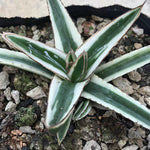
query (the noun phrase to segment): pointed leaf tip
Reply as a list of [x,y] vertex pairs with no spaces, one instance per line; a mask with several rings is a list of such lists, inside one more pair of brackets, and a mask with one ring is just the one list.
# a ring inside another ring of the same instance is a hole
[[35,61],[42,65],[42,66],[56,74],[61,77],[65,79],[69,80],[66,74],[66,64],[65,60],[66,58],[66,54],[59,50],[54,48],[52,48],[38,41],[35,41],[32,39],[15,34],[11,33],[4,33],[3,35],[3,39],[9,44],[25,54],[30,58]]
[[122,37],[129,29],[131,27],[138,17],[140,13],[141,7],[134,8],[136,9],[131,10],[117,18],[110,23],[101,30],[97,32],[82,45],[75,53],[77,57],[84,51],[86,51],[88,54],[88,62],[87,73],[86,78],[88,78],[95,70],[102,61],[108,54],[110,51],[117,43]]
[[48,4],[49,11],[53,29],[54,33],[55,47],[67,53],[71,50],[73,49],[74,51],[83,43],[81,37],[81,35],[79,33],[67,11],[63,5],[60,0],[47,0]]
[[61,126],[64,122],[67,117],[72,111],[80,96],[82,92],[84,87],[87,83],[88,81],[81,82],[77,83],[73,83],[68,81],[62,80],[59,78],[55,76],[54,77],[52,81],[50,86],[50,90],[48,100],[48,104],[46,118],[46,126],[49,128],[55,128]]
[[88,57],[86,52],[84,51],[76,60],[70,69],[69,73],[68,74],[69,77],[72,82],[78,82],[84,80],[85,76],[86,76],[87,68],[87,61]]

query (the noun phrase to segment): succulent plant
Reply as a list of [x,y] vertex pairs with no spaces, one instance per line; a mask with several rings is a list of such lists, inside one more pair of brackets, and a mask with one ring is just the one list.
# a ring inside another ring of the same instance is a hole
[[[111,50],[130,28],[138,17],[143,6],[140,6],[127,12],[114,20],[83,43],[81,36],[77,30],[67,11],[60,1],[61,0],[47,0],[51,21],[54,33],[55,47],[54,49],[40,42],[21,36],[11,33],[3,33],[2,36],[5,41],[10,45],[22,52],[17,52],[0,48],[0,63],[17,67],[40,75],[52,80],[49,91],[48,102],[45,125],[50,130],[56,133],[60,145],[65,136],[69,127],[72,118],[75,120],[79,120],[88,114],[91,108],[91,104],[90,101],[95,102],[111,109],[129,119],[150,130],[150,111],[144,106],[109,83],[108,82],[150,62],[150,45],[124,55],[112,61],[102,65],[100,65],[103,60]],[[78,105],[78,109],[74,110],[80,96],[86,98]]]

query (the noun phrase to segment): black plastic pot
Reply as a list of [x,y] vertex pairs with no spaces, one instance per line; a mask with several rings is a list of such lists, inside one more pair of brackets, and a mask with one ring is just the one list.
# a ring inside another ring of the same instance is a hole
[[[77,19],[75,18],[82,17],[83,17],[91,15],[96,15],[104,18],[108,18],[113,19],[128,11],[130,9],[117,5],[112,5],[114,6],[104,7],[99,9],[88,6],[71,6],[67,7],[67,9],[72,18]],[[38,18],[21,18],[17,17],[13,18],[0,18],[0,27],[12,26],[21,25],[34,25],[43,24],[43,22],[49,22],[49,17],[47,16],[48,17]],[[150,35],[150,18],[142,14],[141,14],[139,18],[136,22],[136,23],[139,27],[143,28],[145,33]]]

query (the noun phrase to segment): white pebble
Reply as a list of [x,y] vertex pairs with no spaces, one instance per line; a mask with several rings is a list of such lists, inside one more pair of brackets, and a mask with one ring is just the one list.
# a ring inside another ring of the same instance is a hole
[[11,101],[9,102],[8,103],[5,108],[5,112],[6,111],[14,112],[16,109],[16,104]]
[[26,94],[27,96],[32,98],[33,99],[39,99],[45,97],[46,97],[46,95],[40,86],[38,86],[36,87],[30,91],[29,90]]
[[12,90],[11,94],[13,99],[14,99],[16,104],[19,104],[20,102],[20,100],[19,91],[15,90]]
[[6,88],[9,84],[10,83],[9,80],[9,76],[7,72],[4,71],[0,73],[0,91],[2,89],[6,89]]

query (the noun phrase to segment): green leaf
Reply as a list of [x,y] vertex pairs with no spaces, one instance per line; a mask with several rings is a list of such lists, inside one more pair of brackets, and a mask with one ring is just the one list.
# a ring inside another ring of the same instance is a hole
[[74,107],[78,100],[82,92],[84,87],[87,83],[87,81],[77,83],[73,83],[66,80],[65,81],[55,76],[54,77],[51,84],[50,89],[48,100],[47,114],[46,117],[46,126],[49,128],[57,128],[63,124],[65,120],[65,119]]
[[103,80],[98,77],[94,75],[92,78],[90,83],[84,88],[84,93],[83,91],[82,96],[95,102],[111,109],[129,119],[136,123],[137,123],[148,129],[150,129],[150,110],[148,109],[137,101],[135,100],[131,97],[122,92],[118,89],[112,85]]
[[90,111],[92,107],[89,100],[84,100],[86,101],[83,101],[80,103],[73,116],[73,120],[77,120],[76,121],[81,119],[85,117]]
[[[146,46],[142,48],[131,52],[113,60],[105,64],[100,66],[96,71],[95,74],[102,78],[106,81],[108,82],[116,78],[134,70],[147,64],[150,63],[150,46]],[[82,101],[82,105],[84,105],[83,103]]]
[[88,78],[95,70],[101,62],[106,56],[109,52],[117,43],[122,37],[129,29],[138,17],[140,13],[141,7],[140,7],[133,9],[119,17],[110,23],[105,27],[101,30],[96,33],[83,44],[75,53],[77,57],[84,51],[86,51],[88,54],[88,65],[86,78]]
[[14,47],[26,54],[29,57],[43,66],[47,69],[66,79],[68,79],[67,75],[66,74],[66,68],[65,70],[66,65],[65,61],[66,57],[66,54],[54,48],[52,48],[40,42],[24,37],[15,34],[9,33],[4,33],[2,36],[4,40]]
[[86,75],[87,71],[87,53],[85,52],[83,52],[76,60],[70,69],[69,74],[68,72],[68,76],[72,82],[82,81]]
[[64,7],[60,1],[61,0],[46,0],[48,1],[48,5],[50,14],[50,18],[52,23],[52,26],[54,31],[55,47],[61,50],[62,50],[67,53],[71,50],[76,50],[82,43],[81,35],[80,35],[70,17],[67,11]]
[[20,52],[17,52],[1,48],[0,49],[0,64],[8,65],[19,68],[20,69],[22,69],[30,72],[35,73],[39,75],[43,76],[49,79],[52,79],[53,75],[53,73],[46,69],[38,63],[37,63],[31,59],[29,58],[24,54]]
[[69,51],[66,57],[66,68],[67,72],[68,72],[76,60],[77,59],[73,50],[72,50],[70,51]]
[[65,122],[59,129],[57,133],[57,137],[59,145],[60,145],[63,140],[65,137],[69,128],[71,122],[72,116],[73,113],[71,113]]
[[150,46],[146,46],[142,48],[131,52],[113,60],[105,64],[100,66],[96,71],[95,74],[102,78],[106,81],[108,82],[116,78],[132,71],[136,69],[145,65],[146,64],[150,63]]

